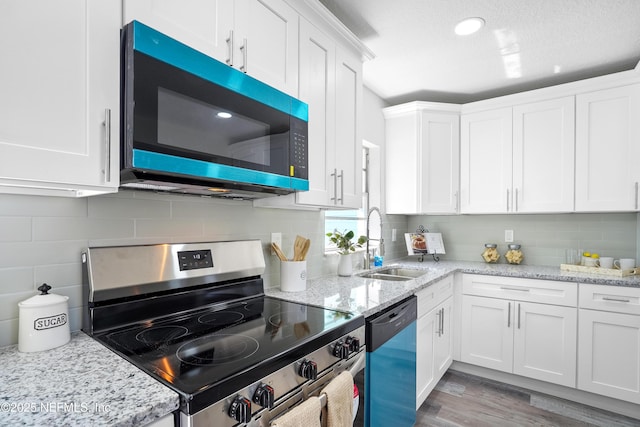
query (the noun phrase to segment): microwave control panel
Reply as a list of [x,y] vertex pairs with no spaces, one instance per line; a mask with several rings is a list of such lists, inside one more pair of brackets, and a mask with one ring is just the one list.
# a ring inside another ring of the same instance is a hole
[[292,118],[291,123],[290,161],[290,176],[298,178],[307,179],[308,177],[308,151],[307,130],[308,124],[304,121]]

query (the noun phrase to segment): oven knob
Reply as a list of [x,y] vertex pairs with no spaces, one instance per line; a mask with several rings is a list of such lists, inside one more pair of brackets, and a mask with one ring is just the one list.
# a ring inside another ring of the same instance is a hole
[[350,348],[348,342],[340,340],[334,345],[333,352],[333,356],[343,359],[347,359],[349,358]]
[[349,346],[350,351],[353,352],[359,352],[360,350],[360,341],[358,338],[354,337],[347,337],[346,342]]
[[274,395],[275,395],[273,387],[263,383],[261,383],[257,388],[253,396],[253,402],[263,407],[267,408],[272,409],[274,405]]
[[232,402],[229,408],[228,413],[229,416],[238,422],[242,423],[246,423],[250,421],[251,415],[251,404],[250,400],[242,396],[238,395]]
[[298,374],[306,379],[315,380],[317,379],[317,364],[313,361],[304,359],[301,363],[299,367]]

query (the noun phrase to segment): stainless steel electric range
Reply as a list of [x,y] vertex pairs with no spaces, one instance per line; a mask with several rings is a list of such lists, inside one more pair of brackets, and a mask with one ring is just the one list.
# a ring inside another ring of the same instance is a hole
[[347,369],[357,373],[364,362],[365,322],[362,316],[287,301],[265,296],[262,277],[265,267],[262,243],[258,240],[242,241],[88,248],[82,255],[85,309],[82,329],[109,348],[180,394],[179,424],[186,426],[212,425],[219,426],[248,425],[266,427],[274,419],[308,397],[319,394],[321,389],[340,372]]

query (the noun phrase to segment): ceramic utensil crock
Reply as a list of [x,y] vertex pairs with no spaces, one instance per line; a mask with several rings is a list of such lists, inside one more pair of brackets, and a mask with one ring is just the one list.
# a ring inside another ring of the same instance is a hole
[[37,289],[42,293],[19,303],[19,327],[18,348],[19,352],[36,352],[51,349],[65,344],[70,341],[70,334],[68,310],[68,301],[70,297],[47,293],[52,288],[45,283]]

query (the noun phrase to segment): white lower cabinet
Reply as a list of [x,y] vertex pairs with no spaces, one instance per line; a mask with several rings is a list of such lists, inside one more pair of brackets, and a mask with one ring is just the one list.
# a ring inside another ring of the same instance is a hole
[[420,407],[441,378],[452,363],[453,347],[452,324],[453,302],[453,276],[449,276],[417,293],[418,301],[416,364],[416,410]]
[[464,275],[461,314],[461,361],[472,364],[575,388],[576,378],[577,316],[577,284],[552,281],[476,275]]
[[580,289],[578,373],[578,389],[634,403],[640,405],[640,289],[608,286],[580,284]]

